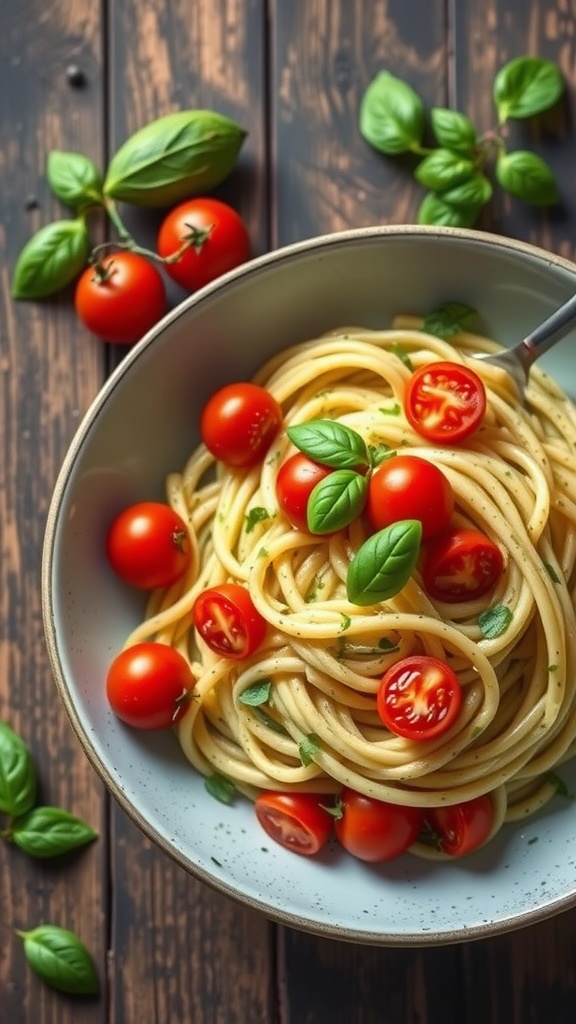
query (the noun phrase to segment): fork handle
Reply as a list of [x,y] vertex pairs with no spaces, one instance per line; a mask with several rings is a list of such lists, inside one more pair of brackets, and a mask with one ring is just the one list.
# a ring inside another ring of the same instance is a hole
[[527,369],[535,359],[554,345],[566,335],[576,324],[576,294],[554,312],[541,324],[525,337],[518,347],[518,354]]

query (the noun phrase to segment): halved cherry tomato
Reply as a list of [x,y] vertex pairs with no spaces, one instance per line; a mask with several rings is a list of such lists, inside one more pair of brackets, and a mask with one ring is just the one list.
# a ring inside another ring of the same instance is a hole
[[447,531],[432,540],[425,556],[422,573],[425,588],[431,597],[444,602],[453,603],[474,599],[482,596],[495,585],[504,569],[504,556],[497,544],[484,534],[474,529],[456,528]]
[[482,795],[455,805],[427,809],[425,813],[425,822],[438,848],[451,856],[463,856],[477,849],[485,843],[492,830],[494,819],[494,809],[491,798],[487,795]]
[[321,806],[328,799],[315,794],[279,792],[265,792],[258,797],[255,803],[255,813],[261,826],[273,840],[293,852],[308,856],[316,854],[326,843],[332,831],[332,819],[330,813]]
[[107,674],[106,687],[107,698],[116,715],[127,724],[139,729],[150,730],[166,728],[174,724],[183,714],[195,682],[190,666],[184,657],[175,649],[168,645],[154,642],[144,642],[125,649],[114,659]]
[[227,583],[205,590],[197,597],[192,610],[193,623],[199,634],[210,649],[223,657],[234,660],[246,658],[263,642],[267,626],[266,621],[256,608],[246,587],[235,583]]
[[203,410],[201,417],[200,430],[203,442],[213,455],[228,466],[249,468],[262,461],[270,445],[279,431],[283,418],[280,405],[269,391],[251,382],[237,382],[225,386],[211,396]]
[[395,522],[407,519],[419,520],[422,524],[422,535],[424,540],[445,529],[450,521],[454,505],[454,498],[451,484],[439,468],[425,458],[406,454],[394,456],[381,463],[369,480],[366,513],[372,528],[376,531],[383,529]]
[[486,407],[486,392],[481,378],[469,367],[448,361],[437,361],[420,368],[413,374],[408,383],[405,398],[405,414],[412,427],[420,434],[430,441],[450,444],[462,440],[476,430],[482,422]]
[[140,502],[123,510],[112,523],[107,536],[107,554],[113,569],[123,580],[136,587],[150,590],[171,585],[185,573],[191,561],[190,543],[186,525],[178,513],[168,505],[160,502]]
[[414,655],[400,660],[390,667],[382,677],[377,697],[377,710],[384,724],[394,734],[413,740],[425,740],[434,738],[449,729],[458,716],[462,702],[462,692],[458,679],[449,666],[439,659],[425,655]]
[[308,531],[307,510],[308,500],[313,489],[320,481],[328,476],[333,470],[312,460],[302,453],[298,452],[287,459],[280,467],[276,481],[276,493],[279,505],[286,517],[293,526],[299,530]]
[[390,860],[405,852],[416,840],[421,831],[423,823],[423,811],[419,808],[392,804],[363,795],[350,788],[345,788],[341,794],[341,816],[336,818],[334,826],[337,838],[343,847],[354,856],[366,862],[382,862]]

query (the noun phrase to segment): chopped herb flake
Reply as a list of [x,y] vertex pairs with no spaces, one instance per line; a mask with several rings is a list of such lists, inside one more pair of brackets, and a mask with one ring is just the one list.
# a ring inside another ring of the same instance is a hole
[[494,605],[481,613],[478,617],[478,624],[483,636],[488,639],[493,639],[498,637],[504,633],[512,621],[513,614],[510,608],[504,605]]
[[207,792],[216,799],[225,804],[230,804],[236,793],[236,789],[233,783],[228,779],[217,773],[215,773],[205,778],[204,783]]
[[262,680],[253,684],[243,691],[239,698],[240,702],[248,706],[255,707],[268,703],[270,698],[271,684],[271,680]]
[[257,523],[273,518],[273,516],[266,508],[260,507],[255,507],[250,509],[245,518],[245,527],[246,533],[250,533],[254,528]]
[[301,762],[306,767],[311,765],[314,760],[314,756],[319,752],[319,746],[317,734],[311,733],[300,742],[298,750]]

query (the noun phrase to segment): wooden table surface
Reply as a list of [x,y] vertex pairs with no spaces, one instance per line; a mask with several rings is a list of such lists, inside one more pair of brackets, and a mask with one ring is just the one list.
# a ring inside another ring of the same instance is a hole
[[[406,165],[380,156],[363,143],[357,128],[359,97],[382,67],[410,81],[429,105],[450,105],[468,113],[482,132],[494,124],[490,87],[497,69],[510,58],[529,53],[557,60],[567,81],[567,96],[552,132],[520,127],[517,136],[552,163],[562,192],[562,207],[550,213],[497,197],[480,226],[538,244],[564,256],[576,257],[576,136],[572,122],[576,98],[576,0],[100,0],[4,0],[0,6],[0,382],[0,717],[28,742],[39,766],[42,801],[66,807],[98,827],[101,838],[77,855],[51,862],[32,861],[6,842],[0,847],[0,1021],[9,1024],[361,1024],[385,1020],[389,1024],[489,1024],[573,1023],[576,982],[576,909],[536,926],[468,944],[416,950],[355,946],[290,930],[224,897],[181,870],[147,840],[107,794],[72,733],[50,675],[41,619],[39,572],[45,518],[56,474],[79,420],[118,357],[113,348],[89,336],[74,317],[70,289],[43,303],[13,302],[9,283],[17,254],[32,232],[64,212],[45,184],[46,157],[52,149],[71,150],[89,155],[100,167],[129,134],[155,117],[181,108],[208,107],[232,116],[250,132],[236,171],[219,193],[245,216],[256,253],[336,228],[415,221],[421,193]],[[99,999],[72,999],[47,988],[29,969],[14,930],[30,928],[49,921],[77,931],[93,954],[103,983]],[[137,214],[138,230],[153,240],[157,214]],[[79,65],[85,80],[77,85],[66,74],[69,64]]]

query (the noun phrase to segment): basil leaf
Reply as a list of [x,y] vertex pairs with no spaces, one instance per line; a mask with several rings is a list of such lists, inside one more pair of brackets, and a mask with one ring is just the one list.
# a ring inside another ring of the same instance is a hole
[[494,81],[493,96],[501,125],[509,118],[522,119],[538,114],[551,107],[561,96],[565,87],[559,67],[553,61],[531,56],[522,56],[514,59],[500,69]]
[[446,108],[432,108],[431,113],[431,120],[433,132],[438,143],[441,147],[463,154],[470,155],[475,146],[477,137],[475,128],[471,120],[465,115],[457,111]]
[[240,702],[248,706],[255,707],[268,703],[270,698],[271,686],[271,680],[262,680],[252,685],[242,692],[239,698]]
[[204,786],[208,793],[216,799],[225,804],[230,804],[236,793],[236,788],[233,782],[218,773],[214,773],[204,779]]
[[251,533],[257,523],[263,522],[274,517],[272,515],[265,507],[252,507],[245,517],[245,529],[246,533]]
[[14,733],[7,724],[0,722],[0,812],[15,817],[26,813],[35,803],[37,791],[37,773],[31,751],[21,738]]
[[430,191],[424,198],[419,208],[417,216],[417,223],[427,225],[438,225],[454,227],[470,227],[475,223],[480,209],[472,208],[461,208],[445,203],[442,197]]
[[79,995],[93,995],[98,994],[100,986],[94,962],[83,943],[73,932],[54,925],[42,925],[30,931],[17,933],[23,942],[25,956],[32,969],[48,984],[59,991]]
[[287,434],[294,445],[316,462],[338,469],[353,469],[370,463],[365,441],[358,433],[337,421],[329,420],[314,420],[287,428]]
[[387,154],[394,155],[410,151],[419,152],[424,131],[425,119],[424,105],[416,92],[406,83],[386,71],[382,71],[372,81],[363,95],[360,106],[359,128],[361,134],[367,142],[379,151]]
[[309,497],[307,508],[307,521],[310,532],[316,534],[330,533],[343,528],[359,516],[365,505],[368,485],[365,477],[351,470],[336,470],[316,484]]
[[29,240],[20,253],[14,272],[12,284],[12,296],[16,299],[40,299],[52,294],[62,288],[76,277],[87,263],[89,251],[89,242],[87,228],[83,218],[53,222],[43,227]]
[[47,180],[54,194],[68,205],[76,209],[80,209],[95,202],[101,201],[103,180],[98,169],[90,159],[82,154],[70,152],[53,151],[48,155],[47,170]]
[[300,742],[298,749],[301,762],[303,766],[307,767],[314,763],[314,758],[320,749],[318,736],[312,732]]
[[422,523],[417,520],[401,520],[372,535],[359,549],[349,565],[346,583],[348,600],[358,605],[365,606],[386,600],[400,591],[407,583],[417,562],[422,536]]
[[26,814],[17,818],[14,822],[10,831],[10,837],[17,846],[30,856],[38,858],[48,858],[66,853],[90,842],[97,837],[97,833],[83,821],[65,810],[55,807],[43,806],[33,808]]
[[449,340],[467,329],[472,319],[476,316],[476,312],[473,308],[459,302],[447,302],[431,312],[424,318],[423,327],[424,331],[442,339]]
[[513,616],[511,609],[507,606],[503,605],[493,605],[479,614],[478,619],[478,624],[483,636],[488,639],[496,638],[503,634],[511,623]]
[[170,114],[153,121],[132,135],[119,149],[110,162],[104,184],[105,195],[118,200],[149,207],[167,206],[187,197],[211,191],[231,173],[247,133],[231,119],[210,110],[189,110]]
[[474,173],[474,165],[472,161],[446,148],[436,148],[419,163],[414,172],[416,179],[426,188],[432,191],[441,192],[458,184],[470,178]]
[[489,179],[481,173],[475,173],[470,179],[441,193],[440,197],[444,203],[460,209],[474,211],[476,216],[482,206],[489,202],[492,196],[493,189]]
[[538,205],[552,205],[558,201],[558,193],[554,175],[548,164],[536,154],[529,151],[515,151],[502,155],[498,160],[496,166],[496,176],[501,187],[516,197],[528,203]]

